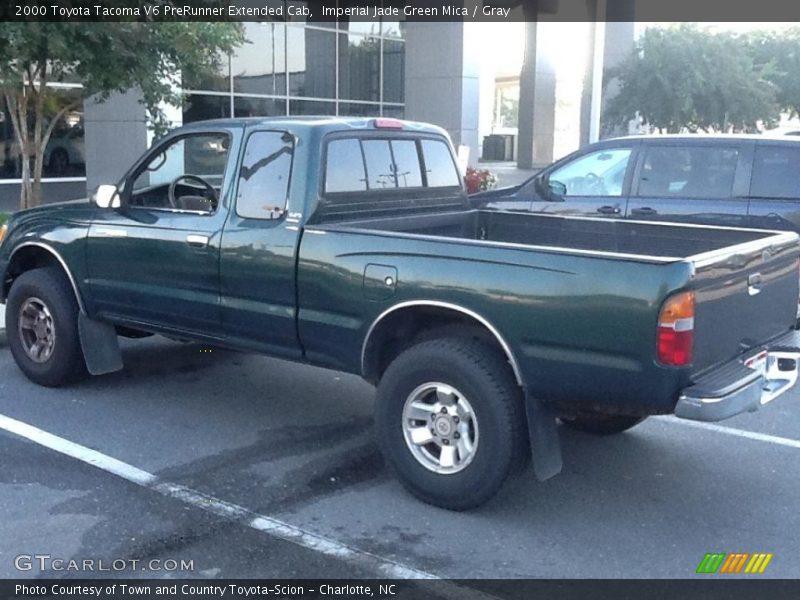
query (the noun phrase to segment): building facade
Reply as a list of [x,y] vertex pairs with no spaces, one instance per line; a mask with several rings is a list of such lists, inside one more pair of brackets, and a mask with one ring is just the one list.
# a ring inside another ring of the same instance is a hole
[[[231,55],[222,58],[220,71],[204,79],[183,78],[184,106],[165,108],[174,125],[212,118],[299,115],[384,116],[431,122],[446,128],[457,146],[463,146],[472,165],[479,159],[485,128],[481,129],[481,115],[492,111],[481,88],[481,56],[487,42],[483,23],[378,21],[372,22],[244,23],[247,42]],[[84,196],[101,183],[115,182],[152,141],[144,108],[136,91],[114,95],[102,104],[91,102],[69,113],[58,127],[45,153],[44,192],[46,202]],[[532,72],[522,80],[522,94],[518,101],[520,158],[528,165],[546,163],[554,157],[555,83],[552,66],[544,61],[537,29],[548,24],[528,23],[526,29],[524,70]],[[13,211],[18,207],[20,160],[9,119],[0,105],[4,158],[0,172],[0,211]],[[606,35],[605,55],[609,55],[609,47],[629,49],[633,41],[631,23],[630,36]],[[65,98],[79,86],[79,82],[60,84]],[[590,58],[585,69],[598,66]]]

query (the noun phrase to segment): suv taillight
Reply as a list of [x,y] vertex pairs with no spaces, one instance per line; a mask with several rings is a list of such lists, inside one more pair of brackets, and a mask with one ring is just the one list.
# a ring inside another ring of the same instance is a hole
[[695,307],[695,301],[694,292],[689,291],[676,294],[668,298],[662,306],[659,316],[657,335],[657,359],[660,364],[671,366],[688,366],[692,361]]

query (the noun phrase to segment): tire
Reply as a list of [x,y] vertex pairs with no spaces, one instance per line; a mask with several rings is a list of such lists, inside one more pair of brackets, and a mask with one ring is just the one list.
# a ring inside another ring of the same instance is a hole
[[[404,351],[388,366],[378,386],[375,413],[377,440],[388,462],[405,488],[424,502],[452,510],[465,510],[479,506],[495,495],[511,472],[524,463],[528,453],[526,416],[523,395],[505,358],[490,347],[471,339],[443,338],[421,342]],[[425,430],[438,432],[430,442],[424,442]],[[420,432],[418,444],[411,441]],[[444,451],[444,443],[452,449]]]
[[[58,268],[37,268],[21,274],[13,283],[7,299],[6,310],[6,330],[9,347],[18,366],[30,380],[42,386],[57,387],[84,377],[87,373],[80,344],[78,329],[78,304],[69,282]],[[24,310],[26,323],[30,324],[32,316],[39,317],[39,329],[28,329],[21,324]],[[33,349],[41,335],[43,339],[50,340],[48,331],[52,332],[52,344],[43,341],[44,348],[40,345],[37,350]],[[32,354],[38,354],[38,361]]]
[[611,435],[621,433],[635,426],[644,421],[646,417],[633,416],[627,415],[614,415],[582,413],[576,416],[566,417],[559,418],[563,425],[570,429],[596,435]]

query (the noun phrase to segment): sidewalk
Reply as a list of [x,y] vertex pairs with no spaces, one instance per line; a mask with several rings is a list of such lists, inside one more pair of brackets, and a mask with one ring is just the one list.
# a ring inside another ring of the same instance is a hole
[[522,169],[518,168],[516,162],[479,162],[478,168],[483,169],[487,169],[498,176],[498,183],[497,187],[508,187],[517,185],[532,177],[541,170],[543,166],[531,169]]

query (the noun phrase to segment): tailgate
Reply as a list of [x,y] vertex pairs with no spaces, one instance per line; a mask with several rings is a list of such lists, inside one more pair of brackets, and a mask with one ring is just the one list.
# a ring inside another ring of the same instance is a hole
[[693,373],[697,374],[712,366],[729,360],[791,329],[797,320],[798,304],[798,257],[800,253],[797,234],[791,233],[770,234],[766,231],[764,238],[691,258],[695,268],[695,295],[696,299]]

